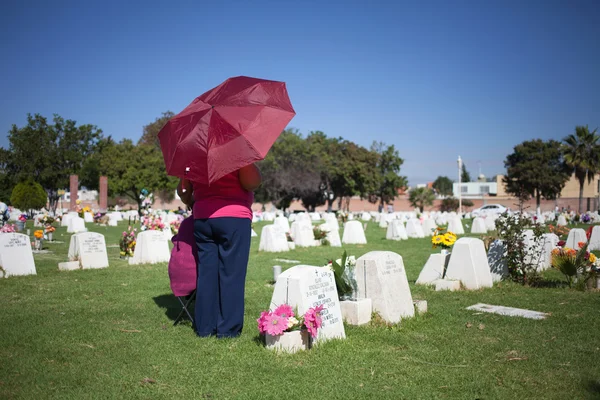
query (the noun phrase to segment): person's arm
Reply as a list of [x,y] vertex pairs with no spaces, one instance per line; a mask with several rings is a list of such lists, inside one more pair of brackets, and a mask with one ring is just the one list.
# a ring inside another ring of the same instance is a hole
[[183,202],[185,204],[190,207],[194,203],[193,194],[193,188],[189,180],[184,179],[180,179],[180,181],[177,187],[177,193]]
[[251,164],[239,170],[239,180],[241,185],[245,190],[250,191],[254,191],[261,185],[262,179],[260,171],[255,164]]

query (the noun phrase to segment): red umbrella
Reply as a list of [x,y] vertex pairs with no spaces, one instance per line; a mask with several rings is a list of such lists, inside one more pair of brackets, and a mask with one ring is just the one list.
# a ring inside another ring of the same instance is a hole
[[288,96],[285,83],[240,76],[229,79],[198,97],[181,112],[172,118],[161,130],[158,135],[166,168],[168,174],[207,184],[211,183],[232,172],[264,158],[277,138],[293,117],[295,113]]

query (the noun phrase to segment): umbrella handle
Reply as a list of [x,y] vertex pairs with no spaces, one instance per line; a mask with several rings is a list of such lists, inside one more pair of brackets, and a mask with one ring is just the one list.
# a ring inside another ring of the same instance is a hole
[[[187,191],[187,189],[185,187],[185,183],[188,182],[184,177],[182,180],[182,193],[186,193]],[[185,175],[187,175],[189,173],[190,169],[190,167],[186,167],[185,170]]]

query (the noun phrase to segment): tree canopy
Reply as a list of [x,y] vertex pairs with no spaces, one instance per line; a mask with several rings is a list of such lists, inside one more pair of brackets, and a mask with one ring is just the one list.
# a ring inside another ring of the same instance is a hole
[[563,161],[559,142],[554,140],[544,141],[539,139],[524,142],[514,147],[513,153],[509,154],[504,163],[507,173],[504,179],[507,192],[524,201],[534,196],[538,209],[542,197],[549,200],[555,199],[559,195],[570,175]]
[[461,182],[471,182],[471,178],[470,174],[466,168],[466,166],[464,162],[462,162],[461,178]]
[[421,212],[423,212],[426,206],[431,206],[435,199],[435,195],[432,189],[424,187],[416,188],[411,190],[409,194],[409,200],[410,204],[414,207],[418,207]]
[[164,126],[175,114],[171,111],[167,111],[162,113],[160,117],[156,118],[154,122],[148,124],[143,127],[143,133],[141,137],[138,142],[138,144],[143,144],[152,145],[159,149],[160,149],[160,143],[158,138],[158,134]]
[[433,183],[432,187],[441,195],[447,196],[451,196],[453,193],[453,181],[449,178],[445,176],[438,176],[434,182]]
[[16,207],[23,210],[29,210],[40,209],[46,206],[47,200],[47,193],[40,184],[30,179],[28,179],[17,184],[12,191],[10,199],[11,204]]

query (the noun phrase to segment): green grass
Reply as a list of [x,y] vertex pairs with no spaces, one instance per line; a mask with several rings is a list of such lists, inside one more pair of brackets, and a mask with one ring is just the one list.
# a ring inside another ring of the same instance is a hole
[[[598,398],[600,394],[600,298],[598,292],[580,292],[555,285],[563,279],[554,270],[547,273],[548,287],[534,288],[503,282],[490,289],[471,292],[438,292],[413,284],[432,250],[428,238],[396,242],[385,240],[385,231],[370,223],[367,230],[368,245],[344,247],[357,257],[371,250],[392,250],[403,256],[414,299],[427,299],[429,312],[391,327],[376,323],[360,327],[346,326],[347,340],[326,342],[307,352],[282,356],[265,349],[258,339],[255,321],[261,311],[268,307],[272,291],[270,283],[275,258],[295,259],[310,265],[323,265],[326,259],[338,258],[343,250],[326,247],[297,250],[282,254],[257,253],[258,239],[253,239],[246,289],[246,326],[239,339],[222,340],[196,337],[189,324],[171,326],[179,309],[170,291],[166,264],[131,266],[119,258],[117,247],[108,247],[109,269],[59,272],[56,264],[67,259],[69,235],[60,227],[54,236],[64,244],[44,244],[53,254],[35,255],[38,275],[0,280],[0,399],[263,399],[300,398],[333,399],[568,399]],[[548,319],[540,321],[471,312],[464,308],[479,302],[523,308],[552,313]],[[108,228],[89,225],[90,230],[105,234],[107,245],[115,245],[124,227]]]

